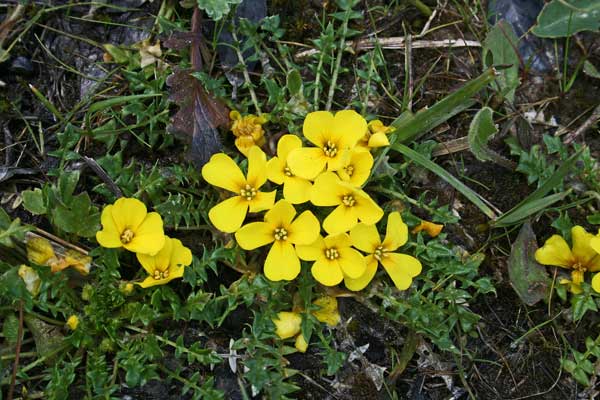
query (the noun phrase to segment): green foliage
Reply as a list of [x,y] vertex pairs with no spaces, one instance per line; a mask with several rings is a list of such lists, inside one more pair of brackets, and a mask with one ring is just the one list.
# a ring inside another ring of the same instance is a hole
[[587,387],[590,385],[590,377],[598,374],[594,365],[600,357],[600,335],[595,340],[590,337],[585,338],[585,342],[586,352],[580,352],[574,349],[571,349],[571,358],[563,358],[561,361],[562,367],[568,372],[581,384]]
[[487,142],[496,134],[498,130],[495,125],[492,116],[494,111],[488,107],[484,107],[477,112],[470,125],[468,135],[469,147],[472,153],[481,161],[491,161],[496,160],[500,157],[487,146]]
[[0,245],[8,247],[13,247],[16,239],[16,241],[22,241],[26,232],[30,229],[29,228],[21,225],[19,217],[11,221],[11,219],[4,209],[0,208]]
[[598,31],[600,28],[600,3],[594,0],[553,0],[545,5],[538,17],[537,24],[533,27],[532,31],[536,36],[552,38],[570,36],[582,31]]
[[493,26],[487,35],[483,44],[483,50],[482,57],[485,68],[502,65],[504,67],[498,71],[498,75],[496,81],[498,92],[510,102],[514,101],[515,90],[519,85],[519,56],[517,52],[519,39],[510,25],[503,20],[501,20]]
[[211,19],[217,21],[219,20],[229,13],[231,6],[241,3],[241,0],[196,0],[199,8],[207,13]]

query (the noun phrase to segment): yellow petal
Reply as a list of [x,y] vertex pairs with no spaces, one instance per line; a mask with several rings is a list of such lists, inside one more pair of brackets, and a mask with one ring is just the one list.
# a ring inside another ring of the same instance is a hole
[[301,333],[297,335],[295,342],[295,346],[298,351],[302,353],[305,353],[308,347],[308,344],[305,339],[303,335]]
[[344,110],[336,112],[331,130],[332,136],[334,139],[338,139],[338,142],[342,148],[353,148],[361,137],[362,138],[367,130],[367,121],[359,114],[353,110]]
[[378,222],[383,216],[383,211],[363,190],[356,189],[354,193],[354,197],[357,202],[353,208],[355,209],[355,214],[361,222],[368,224],[374,224]]
[[311,182],[306,179],[298,177],[289,177],[285,176],[283,183],[283,195],[286,200],[293,204],[299,204],[304,203],[310,200],[310,196],[312,188]]
[[412,278],[416,276],[421,272],[422,268],[420,261],[413,257],[405,254],[391,253],[385,253],[385,256],[381,258],[381,263],[388,274],[391,278],[395,285],[400,290],[406,290],[412,282]]
[[324,239],[319,235],[316,240],[312,243],[308,245],[296,245],[296,252],[299,258],[306,261],[313,261],[323,256],[326,246]]
[[347,165],[350,160],[351,154],[351,150],[344,148],[343,149],[339,149],[337,154],[333,157],[327,157],[327,171],[334,172],[341,170],[345,165]]
[[250,212],[258,212],[266,210],[272,208],[275,201],[276,192],[275,190],[271,192],[258,192],[252,200],[248,202]]
[[167,270],[169,266],[171,257],[172,249],[173,244],[170,238],[166,237],[163,248],[156,254],[152,255],[137,253],[136,256],[138,261],[149,275],[153,276],[156,270],[163,271]]
[[211,208],[208,215],[211,222],[216,228],[223,232],[230,233],[237,231],[241,226],[246,216],[248,209],[248,202],[240,196],[235,196],[224,201]]
[[402,246],[407,242],[408,238],[408,227],[403,221],[399,212],[396,211],[389,214],[387,224],[386,231],[386,235],[384,240],[383,245],[387,251],[393,251]]
[[572,251],[573,255],[577,260],[581,264],[586,267],[589,267],[592,261],[598,253],[590,246],[590,241],[594,236],[594,235],[586,231],[583,227],[579,226],[574,226],[571,230],[572,241],[573,245]]
[[277,154],[280,159],[285,163],[290,152],[295,149],[302,147],[302,143],[301,139],[297,136],[292,134],[286,134],[281,137],[278,142],[277,147]]
[[258,190],[267,180],[267,167],[266,154],[257,146],[253,146],[248,152],[248,170],[247,181],[249,185]]
[[338,309],[338,303],[336,297],[327,296],[323,296],[315,300],[313,304],[321,308],[320,309],[312,311],[312,314],[321,322],[325,323],[331,327],[335,326],[340,322],[341,318]]
[[366,267],[365,272],[359,277],[355,279],[345,276],[344,281],[346,288],[352,291],[359,291],[365,288],[371,281],[374,277],[377,271],[378,265],[378,261],[372,256],[365,257]]
[[235,145],[238,150],[246,157],[248,157],[250,148],[257,145],[257,144],[252,136],[245,135],[243,136],[237,137],[234,142]]
[[311,269],[311,272],[314,278],[320,283],[326,286],[334,286],[340,283],[343,279],[343,274],[338,262],[336,261],[329,261],[324,258],[320,258],[315,261]]
[[288,280],[292,280],[296,278],[301,270],[300,261],[293,246],[287,241],[275,241],[266,258],[264,266],[264,273],[267,278],[272,281]]
[[101,215],[101,219],[102,229],[96,233],[96,238],[98,242],[102,247],[109,248],[117,248],[122,246],[120,238],[121,233],[118,229],[113,218],[112,213],[113,205],[107,205],[104,209]]
[[310,199],[313,204],[319,206],[335,206],[341,203],[341,197],[349,192],[347,189],[339,185],[340,179],[334,172],[324,172],[316,178],[311,190]]
[[357,225],[358,221],[356,213],[356,207],[348,207],[342,204],[340,204],[327,216],[323,222],[323,228],[328,234],[332,235],[347,232]]
[[340,255],[338,261],[344,275],[355,279],[361,277],[365,273],[366,267],[366,263],[364,257],[357,251],[351,248],[345,247],[347,248],[337,248]]
[[299,148],[291,151],[287,159],[287,163],[293,174],[306,179],[313,179],[324,170],[328,159],[324,154],[322,149],[317,147],[309,147],[307,148]]
[[272,224],[264,222],[253,222],[245,225],[235,232],[235,237],[240,247],[246,250],[252,250],[266,245],[274,241],[274,230],[275,228]]
[[123,245],[123,247],[130,251],[145,254],[155,254],[159,252],[165,243],[165,237],[163,229],[163,222],[161,216],[155,212],[151,212],[146,215],[146,217],[135,231],[132,240],[128,243]]
[[246,180],[242,172],[237,164],[230,157],[223,153],[217,153],[211,157],[210,161],[202,167],[202,175],[205,181],[212,185],[231,191],[237,194],[246,184]]
[[[192,254],[190,249],[184,246],[180,240],[176,239],[170,239],[172,244],[172,249],[170,263],[169,262],[170,267],[183,266],[189,266],[192,262]],[[180,270],[183,272],[183,269]]]
[[553,235],[545,242],[544,246],[538,249],[535,253],[535,260],[541,264],[546,265],[559,266],[565,268],[570,268],[575,264],[575,260],[570,248],[564,239],[558,235]]
[[290,338],[298,334],[301,330],[301,326],[302,320],[301,316],[297,313],[293,312],[279,312],[276,319],[273,319],[276,329],[275,333],[282,339]]
[[[54,250],[49,240],[41,237],[29,237],[26,244],[27,256],[29,261],[38,265],[46,266],[48,262],[52,259],[56,257]],[[121,244],[119,239],[119,246],[114,246],[119,248]]]
[[369,225],[362,223],[355,226],[350,232],[350,238],[353,246],[362,251],[370,254],[374,252],[377,247],[381,245],[381,242],[379,234],[375,225]]
[[288,233],[288,242],[298,245],[309,245],[315,242],[319,236],[320,228],[319,221],[310,210],[306,210],[295,219],[290,225]]
[[284,173],[285,163],[277,157],[274,157],[267,162],[267,177],[270,181],[279,185],[283,183],[286,176]]
[[600,273],[598,273],[594,275],[591,282],[592,287],[596,292],[600,293]]
[[429,236],[434,237],[438,236],[441,232],[444,226],[440,224],[436,224],[428,221],[422,220],[419,225],[414,228],[413,228],[412,232],[413,234],[417,233],[421,231],[426,231]]
[[303,125],[303,135],[311,142],[317,146],[322,147],[331,137],[331,130],[334,123],[334,117],[329,111],[316,111],[308,114],[305,119]]
[[283,227],[287,229],[290,225],[293,219],[296,214],[296,211],[292,204],[285,200],[279,200],[265,215],[264,220],[268,223],[275,228]]
[[337,248],[337,249],[351,246],[351,241],[349,235],[345,233],[334,235],[329,235],[324,238],[324,243],[326,248]]
[[600,253],[600,235],[596,235],[590,239],[590,247],[598,253]]
[[378,132],[371,135],[368,142],[368,147],[373,148],[386,146],[390,144],[388,137],[383,133],[382,132]]
[[153,286],[166,284],[172,280],[173,278],[170,277],[165,279],[154,279],[153,276],[148,276],[141,282],[136,282],[136,284],[143,288],[147,288]]
[[338,171],[339,176],[344,180],[356,187],[359,187],[365,183],[369,176],[374,162],[372,155],[368,152],[353,150],[351,154],[349,162],[344,167]]
[[144,203],[134,198],[118,198],[111,209],[112,217],[118,232],[122,233],[125,229],[129,229],[135,232],[144,220],[147,214],[147,209]]

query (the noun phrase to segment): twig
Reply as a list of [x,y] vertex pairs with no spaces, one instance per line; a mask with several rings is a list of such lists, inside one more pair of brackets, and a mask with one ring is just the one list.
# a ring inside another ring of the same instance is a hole
[[16,377],[19,364],[21,346],[22,342],[23,328],[23,302],[24,301],[20,300],[19,305],[19,321],[17,341],[16,345],[15,354],[15,360],[13,365],[13,369],[12,373],[10,386],[7,398],[9,400],[13,399],[14,388],[16,383]]
[[26,7],[24,4],[19,3],[13,11],[0,25],[0,48],[3,46],[4,42],[9,35],[14,25],[21,19],[24,14]]
[[66,241],[56,236],[37,227],[35,229],[36,233],[30,232],[27,233],[27,236],[42,236],[53,241],[58,243],[64,247],[70,248],[79,252],[85,255],[88,255],[88,251],[84,249]]
[[108,187],[111,192],[118,198],[123,197],[123,194],[119,187],[116,184],[98,163],[91,157],[83,156],[84,161],[98,176]]
[[566,137],[563,142],[565,144],[569,144],[572,142],[589,128],[597,121],[600,120],[600,104],[594,110],[588,119],[586,119],[582,125]]
[[6,125],[5,124],[3,128],[4,136],[4,143],[6,151],[5,156],[5,165],[8,167],[15,166],[16,168],[16,165],[12,165],[13,161],[13,138],[10,131]]
[[[403,37],[393,37],[389,38],[368,38],[355,41],[347,41],[345,44],[346,47],[351,47],[355,50],[363,50],[374,49],[378,42],[381,49],[401,49],[405,48],[405,43],[406,39]],[[412,49],[425,48],[449,48],[472,47],[481,47],[480,41],[459,39],[446,39],[444,40],[417,40],[412,42]],[[298,60],[299,60],[320,52],[317,48],[300,52],[293,57]]]
[[405,108],[409,111],[412,111],[413,95],[413,85],[412,60],[412,37],[409,32],[405,37],[406,42],[405,49],[406,47],[405,56],[405,71],[407,78],[407,93],[408,101]]

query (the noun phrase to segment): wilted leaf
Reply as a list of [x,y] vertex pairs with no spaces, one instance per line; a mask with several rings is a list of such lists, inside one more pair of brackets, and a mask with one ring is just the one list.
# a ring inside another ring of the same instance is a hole
[[[31,315],[25,314],[24,319],[25,322],[34,339],[37,354],[41,357],[48,356],[50,355],[63,343],[64,337],[61,333],[58,327],[48,324]],[[46,359],[47,363],[51,363],[52,359]]]
[[523,223],[523,225],[516,240],[513,244],[511,253],[508,262],[508,271],[511,284],[523,302],[530,306],[535,304],[547,296],[549,277],[546,269],[535,261],[534,254],[538,247],[535,235],[529,222]]
[[517,53],[519,39],[516,35],[511,25],[502,20],[497,22],[487,35],[483,44],[483,54],[484,68],[502,65],[511,65],[507,68],[498,69],[498,75],[496,79],[500,91],[506,99],[512,103],[514,99],[515,90],[519,84],[519,56]]

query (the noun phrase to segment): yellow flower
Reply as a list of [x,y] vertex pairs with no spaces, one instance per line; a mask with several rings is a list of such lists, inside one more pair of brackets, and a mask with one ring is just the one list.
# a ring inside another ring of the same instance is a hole
[[412,233],[415,234],[422,231],[426,231],[429,236],[434,237],[438,236],[441,232],[444,226],[440,224],[436,224],[428,221],[422,220],[419,225],[413,228]]
[[313,301],[313,304],[318,306],[321,308],[312,312],[312,314],[321,322],[323,322],[332,327],[336,325],[340,322],[341,318],[338,309],[338,303],[336,297],[327,296],[323,296]]
[[71,315],[68,319],[66,323],[70,330],[76,330],[79,324],[79,318],[75,315]]
[[353,110],[338,111],[335,115],[327,111],[320,111],[309,113],[305,119],[303,126],[303,133],[305,137],[318,147],[298,148],[291,151],[287,160],[292,174],[308,179],[313,179],[327,167],[327,171],[337,171],[343,167],[350,149],[354,148],[357,142],[364,134],[367,128],[366,120]]
[[41,280],[38,274],[34,269],[30,267],[25,265],[21,265],[18,270],[18,274],[21,278],[25,284],[27,290],[31,295],[35,297],[39,293],[41,282]]
[[338,284],[347,276],[358,278],[364,274],[366,267],[364,257],[356,250],[352,248],[350,238],[346,233],[335,235],[330,235],[324,238],[320,236],[314,243],[304,246],[297,246],[296,250],[298,255],[302,260],[311,261],[315,261],[312,266],[311,271],[314,278],[320,283],[326,286],[334,286]]
[[144,288],[168,283],[172,280],[183,276],[185,266],[191,265],[192,259],[192,254],[190,250],[182,244],[180,240],[166,237],[164,246],[156,255],[152,256],[138,253],[137,258],[140,263],[149,275],[145,280],[138,284]]
[[[584,273],[588,271],[593,272],[600,271],[600,256],[594,248],[600,244],[593,235],[589,233],[581,226],[576,226],[571,229],[571,233],[573,245],[572,250],[562,237],[558,235],[551,236],[535,253],[535,260],[541,264],[556,266],[572,270],[571,273],[571,280],[565,280],[564,283],[570,283],[571,292],[579,294],[582,290],[580,286],[584,279]],[[592,280],[592,285],[595,290],[600,292],[600,282]],[[597,282],[598,286],[594,286]]]
[[365,132],[364,136],[360,139],[357,145],[360,149],[365,150],[369,150],[372,148],[382,147],[390,144],[386,134],[393,132],[394,128],[386,126],[379,120],[373,120],[368,123],[368,128]]
[[342,169],[336,172],[342,180],[356,187],[360,187],[365,183],[369,176],[374,162],[373,157],[369,152],[359,151],[355,149],[351,151],[350,156]]
[[310,197],[311,182],[306,179],[294,175],[288,165],[287,160],[288,156],[291,151],[302,147],[302,142],[300,138],[295,135],[287,134],[280,138],[277,145],[277,156],[269,160],[267,164],[267,176],[269,180],[279,185],[283,184],[283,195],[286,200],[293,204],[300,204],[308,201]]
[[123,247],[128,250],[137,253],[154,255],[163,247],[165,240],[165,236],[163,230],[163,222],[161,216],[155,212],[148,213],[145,204],[138,200],[133,198],[119,198],[113,205],[109,205],[104,208],[101,216],[102,230],[96,233],[96,239],[101,246],[108,248],[116,248]]
[[50,267],[52,274],[61,271],[71,266],[83,275],[88,275],[91,265],[91,257],[85,255],[77,251],[68,249],[63,256],[56,255],[53,247],[49,240],[41,237],[34,236],[29,238],[26,244],[27,254],[28,260],[38,265]]
[[231,130],[236,137],[235,144],[240,152],[247,157],[249,151],[252,146],[261,146],[265,143],[263,126],[267,119],[262,116],[248,115],[242,117],[238,111],[234,110],[230,112],[230,119],[233,121]]
[[214,154],[208,163],[203,166],[202,173],[203,178],[210,184],[227,190],[236,194],[236,195],[214,206],[209,212],[209,218],[215,227],[221,231],[229,233],[237,231],[241,226],[248,212],[257,212],[272,208],[274,203],[276,191],[268,192],[259,192],[260,187],[267,181],[267,168],[266,155],[260,148],[253,146],[248,153],[248,173],[246,178],[239,167],[230,157],[223,153]]
[[311,193],[311,202],[318,206],[338,206],[323,220],[323,228],[329,234],[334,235],[340,233],[349,231],[360,221],[367,224],[374,224],[378,222],[383,215],[383,210],[362,190],[340,180],[338,176],[331,172],[325,172],[318,177],[315,181]]
[[309,210],[305,211],[293,221],[297,211],[287,200],[280,200],[265,215],[264,222],[254,222],[241,227],[235,234],[236,240],[243,249],[250,250],[273,243],[265,261],[264,268],[265,276],[272,281],[287,280],[294,280],[300,272],[300,262],[294,246],[311,244],[317,239],[320,229],[318,220]]
[[350,235],[353,246],[368,254],[365,259],[367,266],[365,273],[357,278],[346,276],[344,279],[345,285],[349,290],[358,291],[367,286],[373,278],[377,270],[378,263],[381,263],[395,285],[400,290],[406,290],[410,285],[414,277],[420,274],[422,266],[419,260],[409,255],[393,252],[406,243],[408,238],[408,228],[397,211],[388,215],[386,234],[383,243],[375,225],[359,224],[351,230]]

